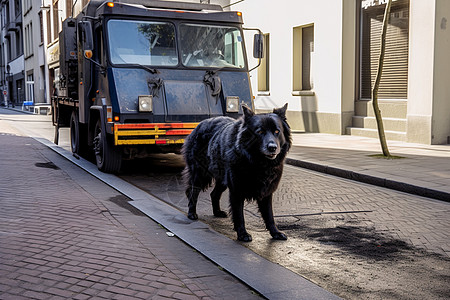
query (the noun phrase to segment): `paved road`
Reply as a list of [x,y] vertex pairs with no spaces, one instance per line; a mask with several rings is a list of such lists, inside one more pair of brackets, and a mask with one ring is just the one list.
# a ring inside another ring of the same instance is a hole
[[[449,240],[449,222],[450,203],[443,202],[334,177],[286,165],[282,182],[274,200],[274,210],[281,228],[290,236],[287,242],[272,241],[263,226],[255,205],[251,202],[246,207],[246,221],[255,241],[246,246],[262,255],[303,275],[327,289],[345,298],[353,299],[366,298],[445,299],[450,293],[448,285],[450,279]],[[180,174],[182,163],[180,156],[166,155],[129,164],[125,169],[122,177],[163,200],[185,211],[186,206]],[[235,239],[230,220],[212,218],[208,193],[202,193],[199,202],[200,219],[214,227],[218,231]],[[52,130],[44,129],[47,134],[52,135]],[[226,194],[222,202],[226,208]],[[42,135],[42,130],[35,134]],[[411,291],[411,286],[417,287]]]
[[[450,217],[450,204],[445,202],[404,193],[335,177],[287,165],[286,166],[280,186],[274,197],[274,209],[277,219],[287,226],[294,224],[299,220],[318,216],[343,217],[354,220],[361,226],[371,228],[376,232],[383,232],[403,241],[415,247],[424,249],[450,258]],[[186,199],[184,195],[184,187],[181,175],[183,164],[181,157],[173,155],[164,156],[160,155],[150,160],[130,164],[124,171],[121,177],[182,210],[186,210]],[[209,191],[201,194],[199,207],[202,217],[207,219],[211,214]],[[259,226],[260,217],[255,204],[249,202],[246,206],[247,218]],[[227,208],[227,194],[222,196],[222,207]]]
[[[302,275],[330,291],[344,298],[353,299],[365,298],[370,299],[445,299],[450,292],[447,284],[450,279],[450,262],[448,255],[450,203],[425,198],[322,174],[286,165],[281,185],[274,198],[274,209],[280,229],[285,230],[290,239],[286,242],[272,241],[264,227],[255,204],[250,202],[245,206],[247,226],[254,240],[246,246],[257,253]],[[183,194],[184,188],[180,174],[182,162],[179,157],[166,156],[129,165],[121,177],[186,212],[186,200]],[[219,232],[235,240],[230,220],[212,218],[209,191],[200,195],[198,209],[200,220],[207,223]],[[227,194],[223,195],[222,206],[227,208]],[[420,285],[418,289],[411,291],[411,285]]]

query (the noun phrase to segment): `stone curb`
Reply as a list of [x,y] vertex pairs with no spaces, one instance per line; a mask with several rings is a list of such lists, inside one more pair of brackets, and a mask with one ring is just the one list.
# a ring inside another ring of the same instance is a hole
[[307,169],[343,178],[378,186],[416,195],[439,200],[450,202],[450,193],[423,187],[389,179],[378,177],[344,169],[324,165],[287,157],[285,162],[290,165]]

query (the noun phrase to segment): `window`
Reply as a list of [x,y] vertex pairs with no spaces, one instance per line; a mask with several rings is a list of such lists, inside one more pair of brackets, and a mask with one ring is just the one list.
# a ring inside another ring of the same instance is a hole
[[66,18],[68,18],[72,16],[72,11],[73,1],[71,0],[66,0]]
[[21,15],[21,0],[14,0],[14,10],[15,16],[17,16]]
[[15,34],[15,38],[16,46],[15,44],[16,50],[16,57],[23,55],[23,40],[22,31],[17,31]]
[[29,25],[26,25],[24,29],[25,41],[24,40],[25,46],[24,44],[24,49],[25,59],[29,54],[29,43],[28,39],[29,35]]
[[164,66],[174,66],[178,64],[178,56],[176,51],[175,38],[175,29],[173,25],[169,23],[141,21],[121,20],[110,20],[108,23],[108,36],[110,57],[112,64],[134,64]]
[[180,49],[183,65],[190,67],[230,68],[244,68],[245,64],[243,46],[243,40],[239,29],[235,27],[192,24],[182,24],[180,27]]
[[51,14],[49,9],[46,14],[47,30],[47,44],[50,44],[52,40],[51,35]]
[[261,60],[261,63],[257,70],[258,70],[258,92],[269,92],[269,62],[270,50],[269,52],[270,46],[270,34],[266,33],[268,34],[264,34],[264,56]]
[[23,4],[24,4],[23,8],[24,14],[27,14],[28,11],[31,10],[32,6],[32,1],[30,0],[24,0]]
[[293,30],[293,91],[309,91],[313,89],[313,79],[312,66],[314,50],[314,25],[310,25],[306,26],[295,27]]
[[11,36],[7,36],[6,38],[5,36],[6,46],[6,52],[7,56],[6,61],[9,62],[12,60],[12,51],[11,40]]
[[40,43],[41,45],[44,41],[44,37],[43,22],[43,18],[42,11],[39,11],[38,15],[39,15],[40,34]]
[[33,26],[32,22],[30,22],[29,27],[29,55],[33,55],[34,51],[33,50],[34,41],[33,40]]
[[59,8],[58,0],[56,0],[53,5],[53,40],[54,40],[58,39],[59,35],[59,11],[58,6]]
[[25,57],[26,58],[32,55],[33,55],[33,29],[31,21],[30,24],[27,24],[24,31],[25,35],[24,40],[25,38],[25,47],[24,51]]
[[0,86],[4,86],[5,84],[5,76],[6,70],[5,65],[4,48],[4,44],[0,44]]
[[[407,93],[408,72],[409,14],[409,0],[398,0],[392,2],[389,23],[387,28],[385,56],[384,61],[383,71],[380,83],[378,95],[380,99],[407,99]],[[372,87],[374,83],[377,71],[380,48],[380,41],[385,4],[379,4],[381,1],[370,2],[362,1],[361,10],[360,61],[360,99],[371,99]]]
[[28,75],[27,74],[26,89],[26,93],[27,101],[32,101],[34,104],[35,99],[34,98],[34,77],[32,73]]
[[5,21],[6,19],[5,24],[6,25],[8,25],[10,22],[10,11],[9,2],[6,2],[5,9],[5,18],[6,16]]
[[24,100],[24,95],[23,84],[24,80],[22,79],[20,79],[16,81],[16,91],[17,99],[16,103],[19,104],[21,104]]
[[[45,70],[44,66],[41,66],[39,72],[39,78],[38,76],[39,84],[38,89],[42,91],[46,89],[47,86],[46,81],[45,74]],[[44,92],[44,97],[43,102],[45,103],[49,103],[48,99],[47,98],[47,93]]]

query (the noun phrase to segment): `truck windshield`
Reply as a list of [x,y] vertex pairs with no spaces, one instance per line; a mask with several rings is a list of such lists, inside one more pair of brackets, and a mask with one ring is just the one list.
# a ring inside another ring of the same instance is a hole
[[134,64],[160,66],[176,66],[178,63],[178,57],[176,49],[175,36],[175,28],[171,23],[128,20],[121,20],[113,19],[108,22],[108,32],[110,59],[113,64]]
[[180,36],[180,48],[182,64],[187,67],[204,67],[221,68],[226,67],[243,69],[245,65],[243,46],[243,40],[239,29],[235,27],[221,26],[215,26],[199,24],[181,24],[179,28]]

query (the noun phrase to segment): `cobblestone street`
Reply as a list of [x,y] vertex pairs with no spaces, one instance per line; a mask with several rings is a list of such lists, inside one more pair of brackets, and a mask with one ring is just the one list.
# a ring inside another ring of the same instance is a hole
[[[247,228],[253,237],[253,242],[244,245],[257,253],[302,275],[312,281],[346,299],[397,299],[405,297],[409,299],[444,299],[450,292],[447,283],[450,278],[449,235],[450,222],[448,218],[450,207],[448,203],[336,177],[287,165],[280,186],[274,196],[274,211],[279,228],[285,231],[289,238],[287,242],[273,241],[265,229],[255,202],[245,204]],[[157,197],[185,211],[187,206],[181,177],[182,163],[173,158],[171,167],[154,161],[149,161],[139,168],[140,172],[121,176]],[[209,191],[200,194],[198,208],[199,218],[224,235],[236,240],[230,219],[213,218]],[[227,192],[222,197],[222,207],[227,208]],[[420,288],[411,291],[410,285],[419,284]],[[160,170],[155,172],[146,170]]]

